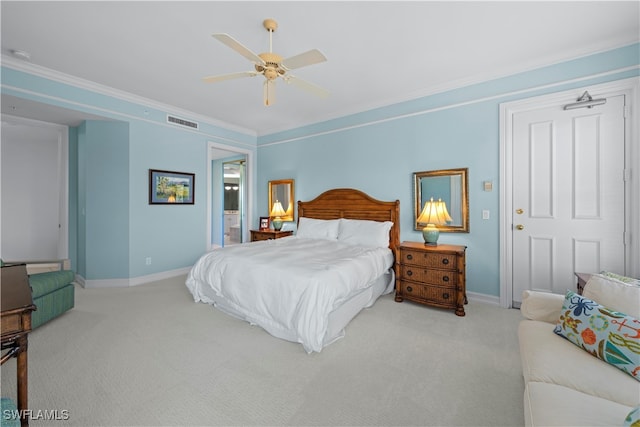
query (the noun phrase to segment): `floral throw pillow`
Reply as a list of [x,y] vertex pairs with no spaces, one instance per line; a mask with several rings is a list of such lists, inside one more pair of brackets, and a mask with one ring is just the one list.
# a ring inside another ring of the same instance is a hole
[[623,426],[626,427],[640,427],[640,406],[636,406],[627,416],[624,421]]
[[554,332],[596,357],[627,373],[640,382],[640,321],[632,317],[605,307],[592,300],[583,297],[571,291],[567,291],[559,320],[555,327]]
[[631,277],[624,276],[611,272],[606,271],[602,271],[600,274],[608,278],[614,279],[629,285],[640,286],[640,279],[631,278]]

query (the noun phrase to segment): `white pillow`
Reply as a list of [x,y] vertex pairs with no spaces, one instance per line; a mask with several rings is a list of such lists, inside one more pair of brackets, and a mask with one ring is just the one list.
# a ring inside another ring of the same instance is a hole
[[338,240],[349,244],[361,246],[384,247],[389,247],[389,233],[393,223],[389,221],[382,222],[365,220],[341,219],[338,237]]
[[323,220],[304,217],[300,217],[299,219],[297,231],[296,235],[299,237],[332,240],[336,240],[338,237],[340,219],[332,220]]
[[583,296],[596,302],[610,309],[618,311],[636,318],[640,318],[640,287],[628,284],[622,282],[605,276],[601,274],[593,274],[585,285],[583,292]]
[[520,309],[522,316],[528,319],[546,322],[556,324],[564,302],[565,296],[560,294],[555,294],[547,292],[528,290],[524,290],[522,294],[522,301]]

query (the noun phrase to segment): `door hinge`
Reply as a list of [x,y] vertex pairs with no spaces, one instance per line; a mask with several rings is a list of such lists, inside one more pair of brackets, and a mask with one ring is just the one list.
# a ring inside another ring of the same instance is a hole
[[624,231],[623,234],[623,244],[626,245],[630,244],[630,232],[628,231]]
[[623,114],[625,119],[629,117],[630,115],[630,106],[628,105],[624,105]]
[[630,181],[631,179],[631,170],[626,168],[623,171],[623,181],[626,182]]

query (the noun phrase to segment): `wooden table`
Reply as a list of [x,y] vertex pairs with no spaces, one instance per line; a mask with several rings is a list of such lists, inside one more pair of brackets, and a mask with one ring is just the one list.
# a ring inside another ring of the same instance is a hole
[[28,344],[28,334],[31,330],[31,312],[37,309],[33,302],[25,264],[3,266],[1,270],[1,299],[0,326],[1,350],[7,352],[1,356],[0,364],[3,364],[12,357],[17,357],[17,406],[20,413],[22,426],[28,426],[29,420],[27,416],[28,402],[28,358],[27,354]]
[[575,272],[577,273],[574,273],[578,280],[577,282],[577,286],[578,294],[582,295],[584,287],[590,278],[591,278],[592,274],[586,273],[581,273]]
[[250,230],[251,236],[251,242],[265,240],[278,239],[284,237],[290,236],[294,233],[291,230],[287,231],[277,231],[269,229],[261,229],[259,230]]

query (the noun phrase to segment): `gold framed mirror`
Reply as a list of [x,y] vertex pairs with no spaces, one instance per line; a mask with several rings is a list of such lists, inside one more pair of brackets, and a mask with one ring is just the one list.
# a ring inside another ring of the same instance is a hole
[[442,200],[446,205],[451,221],[437,227],[440,232],[469,232],[468,191],[468,168],[427,171],[414,173],[414,193],[415,197],[414,210],[415,230],[421,231],[427,224],[418,221],[423,208],[432,197],[434,201]]
[[294,179],[283,179],[281,180],[268,181],[268,195],[269,193],[268,201],[269,205],[268,208],[268,212],[272,212],[273,206],[276,201],[280,202],[285,213],[285,215],[280,217],[282,221],[294,221],[294,194],[295,196],[294,187]]

